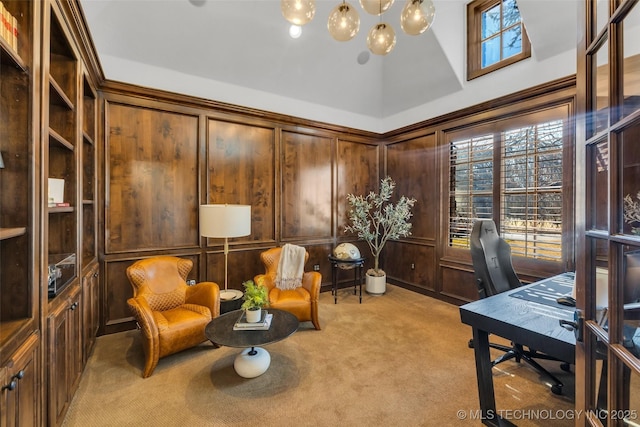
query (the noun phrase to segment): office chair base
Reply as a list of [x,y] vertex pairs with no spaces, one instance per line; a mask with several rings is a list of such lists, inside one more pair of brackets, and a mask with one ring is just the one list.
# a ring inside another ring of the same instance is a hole
[[[525,351],[521,345],[515,344],[514,347],[498,358],[492,361],[492,367],[498,364],[511,359],[515,359],[516,362],[524,361],[540,374],[545,376],[552,381],[551,388],[552,394],[560,395],[562,394],[563,384],[560,380],[535,361],[533,357],[549,360],[558,360],[548,356],[532,351]],[[561,368],[564,370],[563,364],[568,368],[568,364],[562,362]]]
[[[527,363],[539,373],[550,379],[553,383],[550,387],[553,394],[562,395],[563,384],[560,380],[536,362],[533,358],[557,361],[557,359],[542,353],[539,353],[534,350],[526,351],[520,344],[513,344],[512,347],[499,344],[489,343],[490,347],[504,352],[504,354],[492,361],[492,367],[507,360],[515,359],[518,364],[523,360]],[[563,362],[559,365],[563,371],[570,372],[570,364]],[[474,348],[472,338],[468,343],[468,348]]]

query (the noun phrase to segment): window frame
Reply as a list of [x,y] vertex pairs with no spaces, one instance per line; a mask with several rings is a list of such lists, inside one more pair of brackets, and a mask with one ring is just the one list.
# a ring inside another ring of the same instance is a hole
[[[531,48],[530,44],[524,23],[522,23],[522,52],[504,59],[484,68],[482,66],[482,48],[481,37],[482,27],[481,18],[483,12],[497,5],[501,5],[504,0],[475,0],[467,4],[467,81],[471,80],[531,57]],[[501,34],[503,30],[501,22],[500,29]],[[502,35],[500,37],[502,41]]]
[[[450,166],[450,144],[457,140],[491,134],[495,134],[494,161],[494,186],[492,218],[500,228],[502,187],[502,145],[499,137],[500,133],[514,128],[540,124],[555,120],[563,120],[563,145],[562,149],[563,167],[563,175],[562,192],[563,196],[562,217],[562,254],[559,260],[537,259],[514,255],[513,264],[518,271],[528,277],[544,277],[573,269],[574,248],[571,241],[574,227],[573,214],[574,199],[573,182],[574,164],[573,160],[574,130],[574,121],[571,115],[573,110],[570,103],[559,102],[537,108],[532,108],[523,112],[495,118],[485,122],[470,123],[466,126],[443,131],[443,142],[446,146],[446,164]],[[450,194],[448,191],[443,200],[446,204],[446,212],[443,225],[443,256],[450,260],[470,258],[469,248],[449,245]],[[450,169],[447,165],[446,188],[450,189]]]

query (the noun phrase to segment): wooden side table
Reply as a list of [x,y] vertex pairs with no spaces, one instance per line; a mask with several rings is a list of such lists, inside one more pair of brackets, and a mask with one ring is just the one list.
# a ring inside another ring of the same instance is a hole
[[334,297],[334,304],[337,304],[337,269],[348,270],[354,269],[354,294],[355,296],[357,287],[359,284],[359,303],[362,303],[362,294],[363,270],[365,261],[364,257],[353,259],[346,259],[338,258],[330,254],[328,258],[332,265],[332,294]]

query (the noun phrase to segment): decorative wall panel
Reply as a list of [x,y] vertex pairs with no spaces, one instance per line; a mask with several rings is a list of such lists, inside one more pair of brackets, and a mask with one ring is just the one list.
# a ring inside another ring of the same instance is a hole
[[252,228],[250,236],[230,240],[230,242],[239,241],[275,241],[275,213],[275,129],[215,120],[210,119],[208,123],[207,157],[208,203],[248,204],[252,206]]
[[282,239],[332,238],[332,172],[331,139],[326,137],[322,137],[282,131]]
[[349,207],[347,201],[347,194],[365,195],[372,191],[377,191],[379,183],[379,167],[380,147],[376,145],[371,145],[347,141],[339,140],[337,144],[337,195],[336,199],[337,207],[337,239],[346,238],[351,239],[357,236],[345,234],[344,228],[348,221],[348,215]]
[[199,242],[197,215],[199,203],[198,188],[198,117],[140,107],[115,104],[107,104],[107,116],[106,155],[107,161],[106,180],[105,221],[105,253],[198,246]]

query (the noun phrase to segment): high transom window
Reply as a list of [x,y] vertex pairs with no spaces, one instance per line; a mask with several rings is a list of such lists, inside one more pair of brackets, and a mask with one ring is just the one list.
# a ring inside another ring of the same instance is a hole
[[468,80],[472,79],[526,58],[530,57],[530,46],[516,0],[475,0],[467,5],[467,14],[468,26],[467,30],[468,62]]

